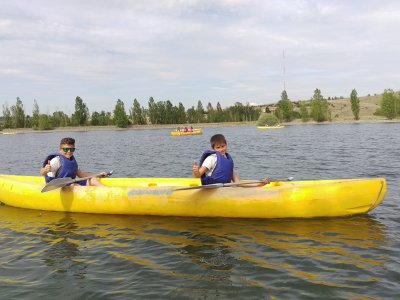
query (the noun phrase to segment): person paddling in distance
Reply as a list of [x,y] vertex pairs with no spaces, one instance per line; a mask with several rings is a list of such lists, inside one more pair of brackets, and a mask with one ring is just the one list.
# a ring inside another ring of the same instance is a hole
[[[70,177],[73,179],[77,177],[81,178],[86,177],[93,175],[93,173],[83,172],[79,169],[78,164],[74,156],[75,146],[75,139],[68,137],[61,139],[60,143],[59,152],[50,154],[46,157],[43,163],[40,173],[41,176],[45,176],[46,183],[48,183],[52,180],[56,178],[61,178]],[[85,181],[79,181],[75,183],[84,186],[104,186],[95,176]],[[107,172],[101,173],[103,177],[107,176]]]
[[[211,137],[210,142],[212,150],[206,150],[200,158],[198,166],[195,160],[192,169],[193,176],[196,178],[201,178],[202,185],[205,185],[219,183],[228,183],[232,182],[237,183],[239,182],[239,177],[234,168],[234,163],[232,157],[227,151],[227,143],[223,134],[217,134]],[[270,182],[266,179],[264,179],[254,185],[243,185],[243,187],[247,187],[262,186]]]

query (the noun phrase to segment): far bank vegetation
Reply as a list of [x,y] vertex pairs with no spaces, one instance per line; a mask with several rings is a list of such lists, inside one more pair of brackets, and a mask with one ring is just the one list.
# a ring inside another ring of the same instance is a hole
[[223,109],[218,101],[215,107],[210,101],[205,108],[201,100],[196,105],[186,109],[181,102],[176,106],[170,101],[156,101],[150,97],[146,108],[135,98],[130,107],[125,106],[124,100],[117,99],[114,110],[110,112],[102,111],[94,111],[90,113],[87,105],[78,95],[75,100],[75,109],[71,116],[61,111],[57,111],[50,114],[41,113],[37,101],[34,102],[31,115],[26,113],[22,100],[18,96],[15,105],[9,107],[7,103],[3,105],[3,116],[0,120],[0,129],[25,128],[30,128],[38,130],[50,130],[58,127],[79,126],[114,126],[125,128],[133,125],[176,124],[188,124],[234,122],[256,122],[260,126],[272,126],[282,122],[291,122],[295,121],[307,122],[312,121],[317,122],[354,120],[391,119],[400,118],[400,93],[387,88],[381,95],[359,97],[355,88],[350,92],[348,98],[340,97],[325,98],[320,89],[315,89],[313,95],[309,100],[291,101],[286,90],[282,91],[280,100],[275,104],[253,106],[248,103],[244,104],[237,102],[232,106]]
[[351,91],[348,98],[340,97],[332,97],[325,98],[319,89],[315,89],[313,96],[309,100],[297,101],[290,101],[287,92],[283,91],[281,95],[281,99],[275,104],[269,105],[265,107],[265,111],[260,117],[258,124],[263,125],[268,125],[260,121],[264,114],[274,114],[277,118],[276,123],[298,121],[307,122],[311,121],[318,122],[324,122],[368,120],[380,120],[385,119],[392,120],[400,117],[400,92],[395,92],[391,89],[385,89],[383,94],[370,96],[359,97],[355,88]]

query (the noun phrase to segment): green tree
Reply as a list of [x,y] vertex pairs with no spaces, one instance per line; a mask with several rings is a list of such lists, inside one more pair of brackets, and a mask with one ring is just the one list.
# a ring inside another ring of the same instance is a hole
[[275,111],[274,114],[278,120],[282,121],[283,120],[283,116],[280,108],[278,107],[277,106]]
[[100,124],[100,113],[97,112],[97,111],[93,111],[90,120],[90,125],[93,126],[99,126]]
[[391,119],[395,118],[399,109],[400,105],[399,99],[396,95],[394,91],[391,89],[385,89],[383,95],[382,94],[381,107],[381,111],[383,115],[389,119]]
[[104,126],[113,125],[113,120],[110,112],[101,111],[100,113],[96,112],[93,112],[91,119],[91,125],[96,126]]
[[209,102],[207,106],[207,122],[211,123],[215,122],[216,110],[215,111],[211,103]]
[[186,113],[184,105],[180,102],[179,102],[177,114],[177,124],[185,124],[187,122]]
[[71,121],[68,115],[61,111],[57,111],[53,113],[52,123],[54,127],[63,127],[70,126],[71,122]]
[[395,113],[396,117],[400,115],[400,91],[397,91],[397,93],[395,93]]
[[132,124],[137,125],[144,125],[146,124],[146,120],[145,116],[144,109],[140,104],[138,100],[135,98],[133,103],[133,107],[130,110],[130,115],[132,122]]
[[189,123],[196,123],[197,121],[197,112],[193,105],[192,107],[188,109],[186,113],[187,117],[188,124]]
[[149,107],[148,109],[149,117],[151,124],[157,124],[158,114],[157,104],[155,102],[153,98],[154,97],[150,97],[149,99],[148,106]]
[[125,128],[128,127],[129,123],[129,120],[126,114],[126,113],[123,100],[118,99],[114,110],[114,123],[117,127],[121,128]]
[[86,105],[83,101],[78,95],[75,100],[75,112],[72,116],[72,121],[73,125],[78,126],[83,126],[87,124],[88,122],[89,115],[89,111]]
[[351,108],[355,120],[359,120],[360,102],[359,98],[357,96],[357,91],[354,89],[353,89],[350,96]]
[[174,107],[170,100],[167,100],[165,103],[165,123],[163,124],[176,124],[176,117]]
[[24,111],[23,104],[19,97],[17,97],[16,105],[15,105],[11,107],[12,123],[14,128],[24,128],[25,126],[25,115]]
[[226,115],[222,108],[220,103],[218,102],[217,102],[215,118],[214,117],[214,122],[225,122],[226,120]]
[[236,102],[234,106],[230,106],[227,110],[228,111],[229,121],[238,122],[243,120],[244,112],[244,108],[241,102]]
[[258,120],[257,119],[256,125],[259,126],[274,126],[278,124],[278,118],[275,116],[269,113],[261,113]]
[[254,121],[258,119],[260,115],[260,110],[256,107],[252,106],[248,103],[247,102],[245,107],[244,105],[244,121]]
[[32,117],[30,115],[26,115],[25,118],[24,122],[25,126],[25,128],[32,128]]
[[196,121],[197,123],[201,123],[205,122],[205,115],[204,117],[205,113],[204,108],[202,103],[199,99],[197,106],[196,113]]
[[111,112],[109,112],[101,111],[100,116],[101,116],[101,120],[103,120],[103,122],[106,122],[105,125],[112,125],[113,123],[113,121],[112,117]]
[[3,127],[6,128],[12,128],[12,121],[11,112],[7,104],[3,104]]
[[309,121],[309,115],[307,107],[305,102],[303,100],[300,104],[300,113],[302,121],[305,122]]
[[166,103],[163,101],[159,101],[156,103],[157,115],[157,124],[165,124],[169,121],[167,119],[166,108]]
[[[236,102],[234,106],[228,107],[226,110],[226,114],[227,118],[224,120],[227,121],[241,122],[246,121],[253,121],[257,120],[260,114],[260,111],[256,108],[252,106],[248,103],[245,105],[239,102]],[[218,108],[217,106],[217,110],[218,112]]]
[[328,116],[328,106],[327,102],[323,97],[320,90],[316,89],[313,96],[311,100],[311,115],[313,119],[314,120],[318,122],[322,122],[327,120]]
[[174,106],[172,108],[172,121],[173,123],[171,124],[179,124],[178,119],[178,115],[179,111],[178,107]]
[[41,130],[48,130],[53,129],[51,120],[50,116],[49,116],[45,114],[40,114],[39,116],[38,129]]
[[291,101],[289,99],[286,90],[283,90],[281,94],[281,99],[277,104],[277,106],[279,110],[279,112],[282,118],[282,120],[290,122],[291,120],[292,122],[293,112],[293,105]]
[[33,129],[38,129],[39,125],[39,115],[40,113],[38,104],[36,100],[35,98],[33,106],[32,115],[31,125]]

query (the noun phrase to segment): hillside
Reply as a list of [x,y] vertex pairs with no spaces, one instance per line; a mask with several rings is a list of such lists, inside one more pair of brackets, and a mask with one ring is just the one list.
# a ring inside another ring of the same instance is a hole
[[[349,121],[354,120],[354,116],[352,112],[351,107],[350,98],[343,98],[345,99],[328,100],[329,107],[331,111],[332,121]],[[379,107],[382,95],[377,95],[375,96],[371,96],[359,97],[360,101],[360,111],[359,115],[361,120],[379,120],[383,117],[373,115]]]
[[[354,116],[352,112],[351,107],[350,98],[344,98],[342,99],[337,99],[327,100],[331,114],[332,122],[350,122],[354,121]],[[373,96],[369,96],[359,97],[360,101],[360,114],[359,112],[360,121],[377,121],[388,120],[384,117],[375,115],[374,114],[380,106],[382,95],[375,95]],[[295,111],[299,111],[299,106],[301,101],[293,102]],[[273,104],[267,106],[270,111],[275,109],[277,104]],[[302,120],[296,119],[289,123],[302,123]],[[305,103],[310,104],[310,100],[306,100]]]

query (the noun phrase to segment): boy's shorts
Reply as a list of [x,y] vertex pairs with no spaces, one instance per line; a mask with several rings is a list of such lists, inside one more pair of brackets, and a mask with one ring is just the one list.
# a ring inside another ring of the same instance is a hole
[[87,180],[82,180],[84,181],[79,181],[75,183],[78,184],[82,186],[86,186],[87,184]]

